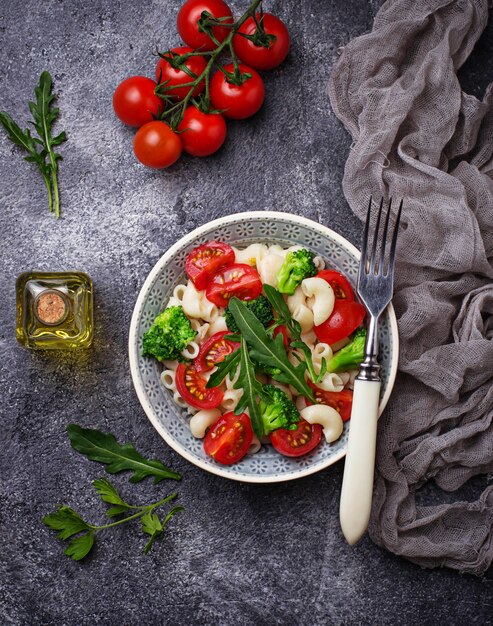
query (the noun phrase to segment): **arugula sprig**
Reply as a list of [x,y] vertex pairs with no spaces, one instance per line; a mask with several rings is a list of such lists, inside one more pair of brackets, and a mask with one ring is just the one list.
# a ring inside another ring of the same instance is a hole
[[134,471],[129,481],[136,484],[148,476],[154,476],[154,485],[165,479],[181,480],[180,474],[171,470],[158,460],[149,460],[143,457],[130,443],[120,444],[112,434],[102,432],[96,429],[86,429],[74,424],[69,424],[67,430],[72,447],[79,452],[85,455],[88,459],[105,464],[107,473],[113,474],[128,470]]
[[52,128],[59,115],[59,109],[52,106],[55,96],[52,92],[52,76],[45,70],[40,76],[39,82],[35,89],[35,102],[29,102],[29,108],[33,119],[32,124],[37,134],[33,137],[29,128],[23,131],[7,112],[0,112],[0,123],[4,128],[9,139],[17,146],[23,149],[29,155],[24,157],[26,161],[35,163],[43,178],[48,192],[48,202],[50,212],[54,212],[56,218],[60,218],[60,204],[57,174],[58,170],[58,161],[63,158],[53,149],[67,140],[66,133],[62,132],[53,137]]
[[161,522],[154,510],[158,507],[177,498],[177,493],[172,493],[165,498],[151,504],[142,506],[129,504],[122,498],[114,486],[108,479],[103,478],[92,481],[93,485],[102,500],[107,503],[114,505],[105,512],[111,519],[125,513],[132,513],[123,518],[108,524],[98,525],[92,524],[86,521],[75,511],[71,507],[63,505],[43,518],[44,524],[57,532],[57,537],[64,541],[73,537],[63,553],[77,561],[83,559],[93,548],[96,534],[103,530],[121,525],[140,518],[142,531],[151,537],[143,549],[146,555],[151,548],[156,538],[163,534],[166,525],[174,515],[184,509],[180,506],[172,508]]
[[315,400],[313,391],[305,379],[304,375],[307,365],[303,362],[294,365],[290,362],[283,344],[283,338],[281,334],[274,339],[269,336],[261,323],[251,311],[238,299],[234,297],[230,300],[229,308],[239,329],[243,340],[248,344],[251,359],[260,364],[275,368],[281,372],[276,376],[277,381],[292,385],[304,396],[314,402]]
[[[308,345],[301,340],[301,328],[300,323],[293,319],[286,303],[281,293],[273,287],[266,284],[264,287],[264,293],[278,317],[274,325],[267,330],[271,335],[275,327],[285,325],[293,339],[290,344],[292,348],[296,348],[302,351],[308,374],[313,383],[320,383],[327,371],[327,362],[325,358],[322,358],[320,372],[316,373],[313,363],[310,349]],[[299,355],[295,352],[295,356],[301,361]]]

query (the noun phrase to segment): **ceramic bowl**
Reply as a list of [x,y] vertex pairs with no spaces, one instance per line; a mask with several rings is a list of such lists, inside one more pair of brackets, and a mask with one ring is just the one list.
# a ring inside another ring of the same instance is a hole
[[[151,423],[169,446],[192,463],[204,470],[223,477],[245,482],[266,483],[285,481],[302,477],[324,469],[344,457],[347,445],[348,422],[339,440],[329,445],[323,441],[311,454],[295,459],[282,456],[267,444],[256,454],[248,456],[233,466],[221,466],[203,452],[203,440],[192,437],[188,426],[190,415],[173,402],[171,393],[162,386],[160,379],[162,367],[156,360],[141,356],[143,335],[150,327],[155,317],[164,307],[177,284],[185,282],[184,268],[186,255],[196,246],[212,239],[223,241],[241,248],[255,242],[280,245],[284,247],[299,244],[324,257],[327,266],[342,271],[354,286],[360,254],[356,248],[339,234],[311,220],[290,214],[274,212],[248,212],[223,217],[196,229],[179,240],[160,258],[148,276],[139,294],[131,321],[129,339],[129,351],[132,379],[140,402]],[[394,310],[390,305],[381,319],[379,331],[381,374],[382,380],[380,412],[384,409],[393,387],[398,363],[398,332]]]

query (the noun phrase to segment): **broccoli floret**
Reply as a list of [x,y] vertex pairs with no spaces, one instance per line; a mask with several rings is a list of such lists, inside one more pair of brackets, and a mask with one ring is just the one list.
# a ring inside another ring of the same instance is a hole
[[277,274],[278,287],[278,291],[289,295],[293,295],[296,288],[301,283],[303,279],[315,276],[318,271],[313,261],[313,254],[308,250],[303,248],[298,250],[289,252],[286,257],[284,262]]
[[197,331],[193,330],[190,321],[186,316],[181,306],[171,306],[156,317],[150,330],[145,333],[143,339],[143,356],[155,356],[159,361],[177,359],[187,344],[195,338]]
[[327,369],[328,372],[334,372],[356,368],[363,360],[367,330],[360,327],[353,336],[352,341],[336,353],[329,362]]
[[263,389],[272,401],[268,402],[261,400],[260,405],[260,411],[263,424],[264,434],[266,435],[275,430],[281,428],[292,430],[296,429],[296,425],[300,420],[300,415],[295,405],[282,390],[272,385],[265,385]]
[[[255,299],[243,302],[254,315],[255,315],[266,329],[271,322],[273,317],[272,307],[265,296],[261,295]],[[233,316],[228,307],[225,313],[225,318],[228,329],[233,333],[238,333],[239,329],[235,321]]]

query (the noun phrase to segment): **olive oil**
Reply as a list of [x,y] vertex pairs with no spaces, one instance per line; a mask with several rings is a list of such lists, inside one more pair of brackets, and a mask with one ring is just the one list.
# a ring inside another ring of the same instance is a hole
[[86,348],[91,345],[93,337],[93,287],[91,278],[83,272],[33,272],[22,273],[16,281],[16,303],[17,307],[16,328],[16,338],[24,347],[34,349],[59,349]]

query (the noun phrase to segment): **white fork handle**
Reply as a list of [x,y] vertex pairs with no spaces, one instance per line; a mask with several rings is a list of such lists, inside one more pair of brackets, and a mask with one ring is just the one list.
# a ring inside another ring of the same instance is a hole
[[374,476],[376,437],[380,391],[380,381],[361,380],[356,379],[354,385],[353,403],[349,428],[349,436],[345,464],[340,504],[340,522],[343,533],[348,543],[352,546],[362,537],[368,526],[370,516]]

